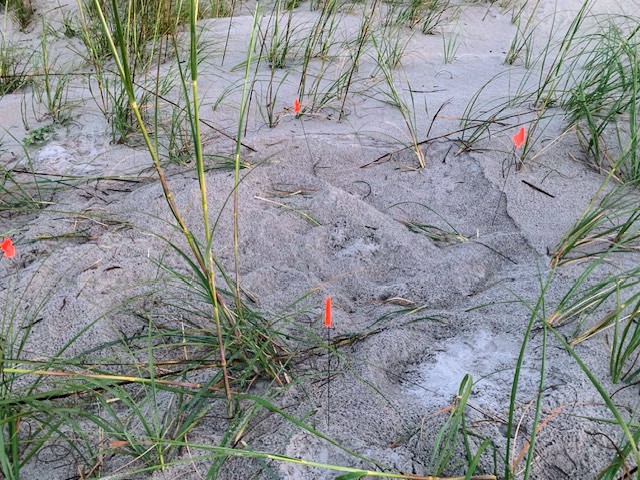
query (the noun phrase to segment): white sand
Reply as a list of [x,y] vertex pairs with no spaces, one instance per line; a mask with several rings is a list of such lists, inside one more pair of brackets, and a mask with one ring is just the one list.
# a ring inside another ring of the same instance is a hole
[[[296,94],[298,76],[293,68],[278,93],[279,124],[271,129],[253,107],[245,142],[257,151],[243,153],[251,165],[240,188],[241,282],[256,297],[261,311],[274,313],[321,285],[302,305],[311,311],[297,319],[324,335],[320,314],[324,296],[334,297],[334,336],[377,329],[383,330],[343,350],[351,368],[332,364],[344,374],[333,377],[329,404],[324,383],[317,380],[290,389],[279,401],[293,415],[317,414],[308,421],[349,448],[405,473],[426,473],[434,437],[445,416],[436,412],[450,405],[466,373],[476,380],[468,408],[469,425],[503,449],[513,371],[530,313],[514,296],[535,303],[550,260],[547,254],[579,216],[604,178],[569,158],[582,156],[571,134],[550,145],[562,132],[559,122],[548,126],[534,147],[535,161],[504,179],[503,168],[512,161],[510,137],[520,125],[515,117],[512,128],[459,154],[458,134],[425,145],[427,168],[419,171],[415,154],[409,149],[372,165],[371,161],[410,142],[399,111],[382,102],[383,79],[369,48],[346,104],[348,115],[338,122],[339,103],[333,100],[323,114],[296,118],[286,113]],[[59,192],[40,213],[2,215],[0,232],[11,229],[19,253],[14,261],[0,260],[0,295],[25,295],[25,303],[44,301],[26,352],[37,358],[51,354],[84,328],[96,322],[68,354],[139,331],[144,325],[130,315],[111,311],[133,295],[156,289],[158,298],[180,295],[162,292],[162,284],[144,285],[159,274],[152,260],[166,254],[165,262],[185,269],[153,231],[180,240],[164,222],[171,219],[144,149],[110,144],[108,127],[82,82],[76,82],[70,96],[86,100],[68,128],[57,128],[54,140],[28,151],[39,172],[73,175],[129,175],[140,178],[134,182],[100,180]],[[412,34],[396,80],[405,92],[408,83],[415,92],[416,122],[421,140],[439,106],[447,103],[432,128],[432,138],[460,128],[458,121],[473,94],[497,73],[511,72],[484,91],[484,101],[504,97],[525,72],[520,61],[509,70],[502,61],[516,29],[497,7],[466,5],[457,24],[445,30],[460,32],[456,62],[443,64],[441,35]],[[543,418],[560,409],[539,434],[533,478],[592,478],[615,453],[597,432],[616,435],[610,427],[585,420],[582,416],[609,417],[599,396],[567,353],[551,340],[543,401]],[[240,89],[225,97],[215,111],[210,108],[230,83],[241,79],[243,71],[230,69],[243,61],[252,15],[245,10],[232,23],[228,57],[221,67],[219,53],[210,53],[201,67],[202,117],[234,135]],[[348,466],[366,465],[273,416],[248,431],[245,441],[255,449]],[[541,337],[538,331],[529,345],[521,379],[517,413],[526,417],[515,449],[519,452],[529,427],[538,385]],[[170,167],[170,184],[190,226],[200,233],[198,184],[192,166]],[[30,89],[0,98],[1,126],[20,141],[26,134],[19,107],[26,101],[30,128],[40,126],[31,110]],[[602,337],[578,347],[579,354],[610,390],[607,352]],[[400,221],[413,221],[448,229],[444,217],[468,242],[439,243],[408,230]],[[206,174],[214,218],[234,185],[230,171],[215,169]],[[216,231],[215,253],[230,270],[233,264],[229,204]],[[290,480],[334,478],[336,474],[268,461],[276,475]],[[29,464],[29,478],[66,479],[76,471],[71,458],[64,458],[54,472],[36,461]],[[258,462],[232,458],[223,470],[222,478],[246,478],[262,468]],[[202,21],[211,52],[219,51],[229,19]],[[562,269],[548,295],[550,309],[566,291],[580,269]],[[399,296],[425,308],[413,316],[400,316],[376,323],[382,316],[402,307],[381,302]],[[219,440],[219,423],[205,421],[190,437],[193,442]],[[25,155],[8,133],[3,137],[0,161],[9,163]],[[205,129],[208,151],[229,155],[234,144]],[[50,12],[46,1],[34,1],[39,14],[55,20],[75,8],[75,2]],[[191,465],[153,474],[153,478],[198,478]],[[556,22],[566,26],[581,2],[563,0]],[[615,402],[622,407],[637,403],[637,386],[616,394]],[[11,34],[21,41],[36,44],[41,29],[36,23],[26,31]],[[354,36],[359,16],[345,14],[340,30]],[[263,65],[254,102],[262,102],[269,71]],[[92,212],[134,224],[126,225],[63,212]],[[282,202],[315,218],[319,227],[293,210],[279,207],[260,198]],[[78,40],[50,40],[66,58],[75,58],[65,46]],[[41,236],[62,235],[82,231],[82,239],[41,240]],[[557,10],[553,0],[543,0],[540,20]],[[315,18],[303,5],[296,17],[301,26]],[[326,356],[305,363],[321,372],[326,366]],[[617,1],[596,2],[597,11],[611,12]],[[545,22],[534,37],[541,47],[545,42]],[[283,198],[273,195],[278,190],[306,192]],[[522,181],[536,185],[554,197],[536,191]],[[151,295],[141,308],[154,309]],[[487,455],[481,468],[493,471]],[[431,317],[411,324],[409,319]]]

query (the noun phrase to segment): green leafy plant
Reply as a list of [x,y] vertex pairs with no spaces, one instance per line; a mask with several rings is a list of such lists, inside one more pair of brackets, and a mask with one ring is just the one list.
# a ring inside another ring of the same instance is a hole
[[54,130],[54,126],[50,124],[32,130],[27,133],[23,141],[24,145],[29,146],[36,146],[41,145],[46,143],[53,138]]

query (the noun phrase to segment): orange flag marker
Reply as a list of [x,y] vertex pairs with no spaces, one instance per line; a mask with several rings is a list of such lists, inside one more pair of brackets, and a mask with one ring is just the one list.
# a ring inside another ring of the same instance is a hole
[[15,256],[15,248],[11,239],[9,238],[5,238],[0,244],[0,248],[3,252],[4,256],[7,258],[11,258]]
[[324,325],[328,328],[332,326],[332,300],[330,296],[326,298],[325,303],[325,316]]
[[516,148],[520,148],[524,143],[526,139],[526,133],[524,125],[512,138],[514,144],[515,144]]
[[299,114],[301,110],[301,105],[298,99],[296,98],[294,101],[293,111],[295,114]]

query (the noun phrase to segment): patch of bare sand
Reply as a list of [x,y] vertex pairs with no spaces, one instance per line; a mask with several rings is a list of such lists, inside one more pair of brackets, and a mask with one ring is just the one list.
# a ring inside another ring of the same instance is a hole
[[[313,413],[309,422],[350,449],[403,472],[425,473],[436,433],[464,375],[471,374],[475,382],[469,404],[469,426],[502,448],[513,371],[530,312],[514,295],[535,304],[549,261],[548,253],[578,217],[603,179],[567,157],[577,147],[569,141],[544,147],[561,133],[561,125],[551,124],[533,153],[536,160],[516,172],[508,132],[493,136],[474,151],[458,154],[459,144],[443,139],[424,146],[428,168],[416,171],[416,158],[409,149],[375,161],[409,141],[399,111],[380,102],[381,83],[372,57],[366,56],[354,91],[371,95],[355,95],[347,101],[348,116],[341,123],[330,109],[324,116],[293,118],[286,110],[296,94],[297,82],[286,80],[279,93],[280,124],[269,130],[259,114],[252,115],[246,142],[257,151],[244,157],[252,164],[240,186],[241,281],[265,312],[277,312],[321,285],[302,305],[310,311],[296,320],[324,335],[320,315],[323,296],[334,297],[334,336],[371,330],[377,333],[343,349],[344,361],[333,357],[331,390],[319,379],[289,389],[278,401],[300,417]],[[148,172],[147,156],[139,150],[109,144],[101,117],[90,105],[82,112],[83,120],[34,153],[36,164],[46,172],[85,175],[135,175],[137,179],[101,181],[60,193],[41,214],[7,219],[9,227],[18,229],[20,253],[15,263],[1,262],[3,295],[27,291],[25,302],[43,301],[26,351],[39,358],[51,354],[87,327],[89,331],[66,352],[70,355],[138,331],[144,326],[129,315],[107,313],[136,294],[148,295],[137,311],[153,311],[155,300],[145,285],[151,281],[159,301],[164,294],[155,259],[162,257],[175,268],[184,268],[155,233],[181,241],[172,227],[160,186]],[[413,35],[397,78],[415,90],[417,105],[427,105],[427,111],[417,110],[418,132],[425,133],[436,110],[446,104],[432,130],[433,138],[454,131],[472,94],[496,74],[507,70],[502,60],[515,31],[505,14],[485,5],[465,7],[458,28],[461,44],[455,63],[443,64],[441,37]],[[612,450],[603,445],[586,416],[608,416],[597,393],[564,350],[554,345],[548,353],[543,416],[553,416],[539,435],[534,478],[590,478],[611,459]],[[245,439],[252,448],[319,462],[371,467],[273,416],[249,428]],[[236,97],[226,94],[218,110],[209,109],[222,93],[227,82],[240,78],[213,59],[202,71],[203,115],[231,132],[238,115]],[[222,211],[213,248],[225,266],[232,268],[232,226],[228,195],[234,183],[229,171],[213,170],[207,174],[212,212]],[[192,170],[170,168],[169,182],[188,223],[197,231],[201,223],[198,184]],[[538,331],[529,345],[521,379],[518,414],[530,419],[538,385],[541,337]],[[607,387],[607,353],[603,341],[595,340],[578,348],[581,355]],[[251,17],[233,19],[227,66],[241,63]],[[272,474],[290,480],[334,478],[327,471],[269,462]],[[258,461],[230,458],[220,478],[247,478],[264,468]],[[490,98],[502,97],[525,72],[517,65],[484,92]],[[567,268],[555,280],[547,301],[552,305],[569,287],[580,271]],[[218,442],[221,434],[220,424],[205,422],[192,434],[191,441]],[[32,478],[67,478],[72,466],[52,472],[34,461],[26,467]],[[152,478],[194,478],[197,462],[153,474]],[[435,239],[408,229],[407,221],[461,235]],[[417,314],[383,317],[402,307],[385,301],[393,299],[423,308]],[[206,27],[215,41],[227,28],[229,20],[207,20]],[[636,405],[637,387],[618,393],[616,404]],[[304,365],[321,372],[326,368],[326,357],[318,357]],[[0,99],[1,106],[16,106],[20,93]],[[207,148],[230,152],[230,145],[223,139]],[[356,16],[345,14],[344,28],[357,28]],[[18,128],[16,115],[2,118],[6,128]],[[518,453],[528,432],[524,426],[516,443]],[[544,1],[543,14],[553,12],[554,2]],[[71,219],[59,211],[85,212]],[[488,458],[481,463],[486,472],[494,470]],[[599,433],[613,430],[599,424]]]

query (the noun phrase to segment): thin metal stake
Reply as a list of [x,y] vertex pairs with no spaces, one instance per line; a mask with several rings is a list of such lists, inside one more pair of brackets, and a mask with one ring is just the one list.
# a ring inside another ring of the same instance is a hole
[[330,382],[331,372],[330,368],[331,362],[330,337],[330,327],[327,327],[327,428],[330,424]]
[[330,296],[325,299],[325,313],[324,324],[327,329],[327,429],[330,424],[330,382],[331,372],[330,368],[331,360],[331,346],[330,342],[331,338],[331,334],[330,330],[332,326],[332,301]]

